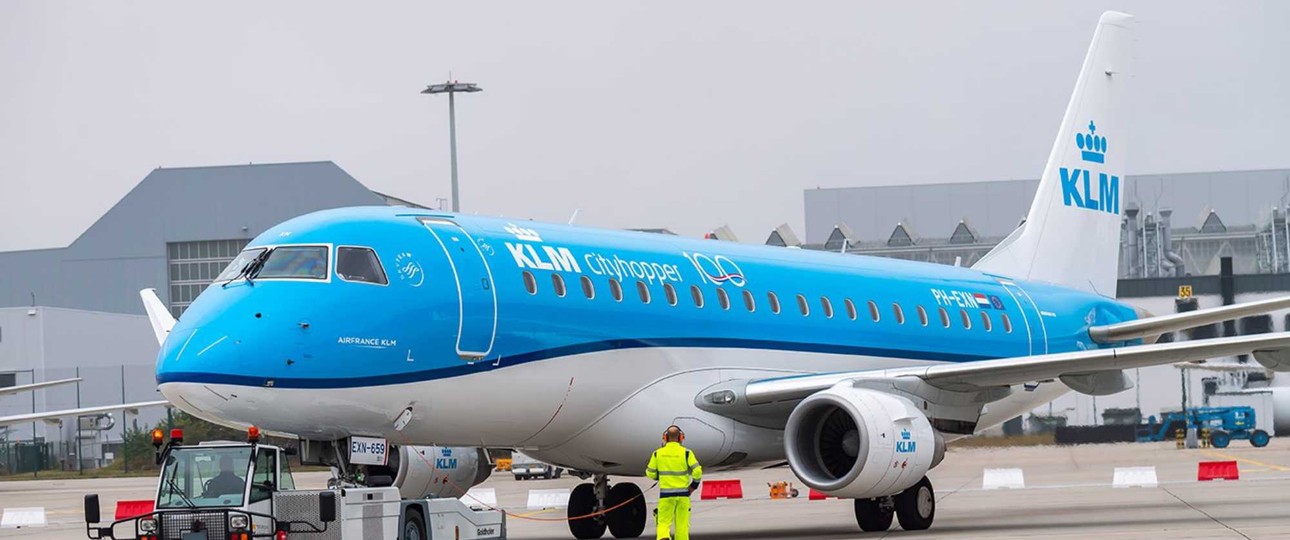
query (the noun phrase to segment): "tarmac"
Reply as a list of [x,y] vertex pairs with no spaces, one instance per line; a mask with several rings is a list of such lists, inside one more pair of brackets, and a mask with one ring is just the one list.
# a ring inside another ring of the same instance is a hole
[[[887,533],[862,533],[855,523],[850,500],[810,501],[803,485],[797,499],[771,500],[767,482],[795,481],[788,468],[712,473],[708,478],[740,478],[746,498],[737,500],[693,500],[692,537],[700,539],[974,538],[1096,538],[1100,540],[1154,538],[1290,538],[1290,438],[1282,438],[1259,450],[1237,440],[1227,449],[1177,450],[1172,443],[1088,445],[1068,447],[951,448],[943,464],[930,473],[938,499],[936,522],[929,531],[903,532],[895,524]],[[44,507],[47,526],[0,530],[0,538],[63,539],[85,538],[81,505],[85,493],[99,493],[105,515],[111,515],[117,499],[151,499],[156,482],[151,478],[13,481],[0,482],[0,508]],[[570,488],[581,481],[575,478],[517,481],[508,473],[495,473],[481,488],[494,488],[498,503],[513,514],[508,520],[509,538],[567,540],[569,536],[563,508],[528,510],[528,490]],[[1233,460],[1239,463],[1240,480],[1197,482],[1198,461]],[[1155,467],[1157,487],[1111,487],[1116,467]],[[1018,468],[1023,471],[1025,488],[983,489],[984,469]],[[300,488],[319,488],[326,482],[326,473],[297,473]],[[657,489],[646,492],[652,506]],[[652,538],[652,520],[645,535]]]

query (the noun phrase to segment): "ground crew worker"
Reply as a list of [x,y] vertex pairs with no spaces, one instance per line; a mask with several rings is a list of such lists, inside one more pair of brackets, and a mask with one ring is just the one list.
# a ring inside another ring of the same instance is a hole
[[[689,540],[690,494],[699,487],[702,475],[702,469],[691,451],[682,446],[685,436],[683,431],[677,425],[671,425],[663,434],[664,445],[653,453],[646,470],[646,476],[659,482],[660,498],[656,515],[656,523],[657,539]],[[675,523],[675,536],[671,536],[670,529]]]

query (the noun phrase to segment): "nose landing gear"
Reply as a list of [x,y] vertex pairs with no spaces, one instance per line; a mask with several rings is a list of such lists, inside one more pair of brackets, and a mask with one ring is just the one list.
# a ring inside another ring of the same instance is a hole
[[576,539],[592,539],[602,537],[607,530],[616,538],[639,538],[645,528],[647,516],[645,499],[639,487],[629,481],[610,486],[606,474],[595,474],[593,482],[580,484],[572,490],[567,508],[570,531]]

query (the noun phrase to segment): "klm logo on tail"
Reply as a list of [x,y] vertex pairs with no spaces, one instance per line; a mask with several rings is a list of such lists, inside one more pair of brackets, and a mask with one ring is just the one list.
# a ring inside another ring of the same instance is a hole
[[[1118,215],[1120,210],[1119,177],[1089,170],[1089,168],[1079,169],[1060,167],[1063,204]],[[1079,149],[1082,160],[1086,162],[1100,164],[1104,163],[1107,149],[1107,138],[1096,134],[1096,125],[1090,120],[1088,134],[1080,133],[1076,134],[1076,144]],[[1092,180],[1093,174],[1098,176],[1095,190]]]

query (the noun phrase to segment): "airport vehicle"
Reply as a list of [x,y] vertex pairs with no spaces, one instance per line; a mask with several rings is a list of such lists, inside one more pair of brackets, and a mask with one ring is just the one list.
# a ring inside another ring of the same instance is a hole
[[[334,538],[338,540],[380,537],[400,540],[505,538],[505,514],[496,510],[473,510],[456,498],[402,498],[399,488],[349,486],[340,483],[330,490],[297,490],[286,458],[290,453],[279,447],[259,443],[259,429],[251,426],[245,443],[223,441],[184,446],[181,430],[172,430],[170,441],[162,448],[162,430],[152,432],[161,471],[155,500],[149,512],[116,520],[103,527],[97,494],[85,496],[86,531],[90,539],[136,538],[144,540],[222,540]],[[129,532],[117,535],[118,526]]]
[[1159,422],[1152,415],[1147,425],[1138,428],[1138,442],[1172,440],[1179,429],[1208,429],[1211,443],[1215,448],[1226,448],[1234,438],[1248,440],[1255,447],[1266,447],[1271,438],[1268,432],[1256,428],[1256,411],[1251,407],[1243,406],[1233,407],[1201,407],[1189,409],[1185,415],[1180,410],[1163,413]]
[[934,520],[936,499],[927,472],[943,460],[945,440],[970,435],[1072,391],[1108,395],[1132,386],[1123,369],[1244,354],[1272,370],[1290,371],[1290,334],[1275,333],[1156,344],[1162,333],[1290,307],[1288,297],[1156,317],[1115,300],[1123,190],[1133,18],[1109,12],[1100,19],[1026,221],[972,268],[503,219],[410,208],[347,208],[308,214],[273,227],[257,237],[175,322],[153,292],[142,293],[161,346],[156,374],[160,390],[172,403],[193,415],[228,425],[252,424],[301,438],[302,449],[344,466],[360,436],[400,445],[437,444],[519,449],[535,458],[593,476],[570,493],[569,516],[604,513],[568,522],[576,538],[637,537],[648,519],[644,500],[632,482],[610,483],[610,475],[642,476],[658,428],[674,423],[687,433],[687,445],[710,470],[748,468],[786,461],[804,485],[826,494],[851,499],[862,530],[927,529]]
[[552,465],[533,458],[522,453],[517,452],[513,454],[511,470],[516,480],[522,480],[538,478],[549,479],[558,479],[564,471],[563,468]]

